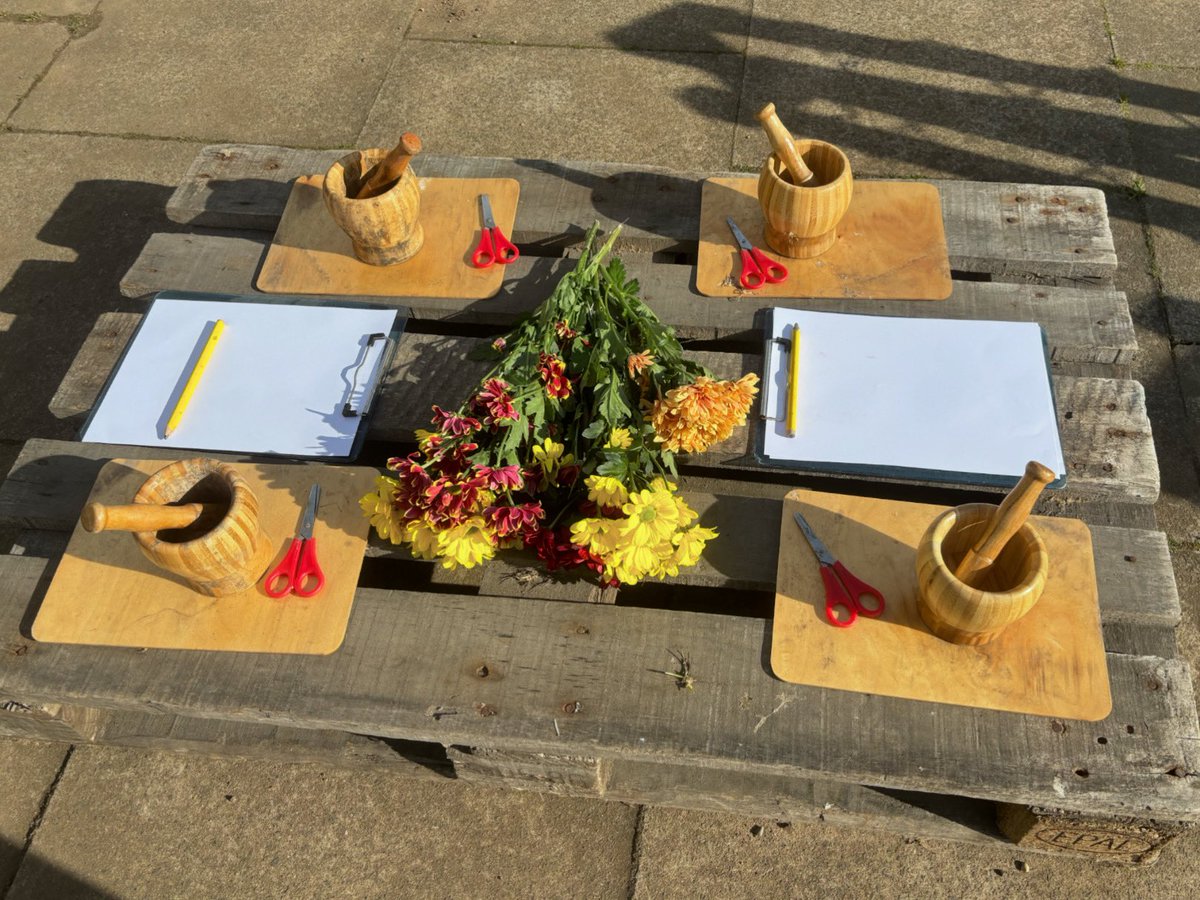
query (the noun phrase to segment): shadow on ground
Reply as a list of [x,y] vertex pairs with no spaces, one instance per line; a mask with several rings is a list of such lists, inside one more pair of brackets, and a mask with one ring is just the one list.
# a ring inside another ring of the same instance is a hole
[[78,182],[37,235],[42,242],[76,252],[74,261],[28,260],[21,262],[10,281],[0,289],[0,312],[13,316],[8,330],[0,332],[0,383],[9,387],[4,413],[0,418],[0,440],[24,441],[30,437],[73,439],[77,425],[56,419],[47,408],[83,341],[102,312],[140,310],[142,304],[121,297],[120,281],[152,233],[179,229],[166,219],[165,208],[171,189],[164,186],[120,180],[91,180]]

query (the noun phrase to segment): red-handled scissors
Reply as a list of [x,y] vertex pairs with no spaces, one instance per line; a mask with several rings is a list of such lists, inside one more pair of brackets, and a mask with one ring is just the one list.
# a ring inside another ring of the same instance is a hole
[[264,588],[269,597],[278,598],[290,593],[302,597],[310,597],[316,594],[323,588],[325,577],[317,559],[317,549],[313,531],[321,493],[319,484],[314,484],[310,491],[308,501],[297,532],[282,562],[268,574],[264,583]]
[[764,283],[779,283],[785,281],[788,276],[788,270],[777,262],[769,258],[759,249],[751,244],[731,217],[727,217],[727,222],[739,246],[742,266],[739,282],[742,287],[749,290],[760,289]]
[[520,254],[518,248],[510,242],[496,225],[488,194],[480,194],[480,201],[482,220],[482,237],[472,256],[472,264],[477,268],[488,268],[494,263],[506,265],[516,260]]
[[[840,561],[835,558],[815,534],[806,520],[799,512],[794,512],[794,518],[810,544],[819,562],[826,595],[826,616],[831,625],[844,628],[853,625],[859,615],[878,618],[884,611],[885,603],[883,595],[877,590],[851,574]],[[862,603],[864,598],[872,600],[870,605]]]

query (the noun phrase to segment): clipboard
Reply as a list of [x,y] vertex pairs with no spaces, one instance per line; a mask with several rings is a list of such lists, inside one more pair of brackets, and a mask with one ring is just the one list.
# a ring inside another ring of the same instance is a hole
[[[407,319],[407,310],[352,303],[332,303],[292,297],[259,299],[234,295],[166,291],[156,294],[80,432],[80,441],[155,447],[173,450],[228,452],[296,458],[354,459],[362,449],[375,397],[388,370]],[[176,432],[166,438],[163,428],[199,352],[204,337],[219,318],[226,326]]]
[[[1031,458],[1055,470],[1051,489],[1065,486],[1066,474],[1044,333],[1037,323],[854,315],[773,308],[767,318],[760,424],[754,454],[762,465],[860,477],[999,487],[1014,486]],[[792,331],[800,330],[796,434],[788,435],[786,426]]]

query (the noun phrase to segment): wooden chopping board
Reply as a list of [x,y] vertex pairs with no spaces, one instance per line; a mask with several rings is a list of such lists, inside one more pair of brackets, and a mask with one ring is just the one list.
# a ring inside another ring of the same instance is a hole
[[[829,250],[814,259],[790,259],[772,251],[763,235],[763,215],[757,196],[757,176],[706,179],[702,188],[696,291],[710,297],[840,298],[942,300],[950,297],[952,283],[939,194],[934,185],[910,182],[855,181],[852,202],[837,229],[837,240]],[[790,276],[783,282],[748,292],[737,283],[742,267],[739,250],[725,219],[732,215],[750,242],[784,265]]]
[[[295,532],[312,483],[319,482],[322,490],[315,529],[319,562],[327,578],[324,588],[310,599],[289,595],[276,600],[267,596],[260,583],[250,590],[218,598],[195,593],[182,578],[153,565],[143,554],[131,533],[118,532],[89,533],[77,525],[31,628],[34,639],[47,642],[132,647],[326,655],[335,651],[344,639],[370,527],[357,501],[373,488],[377,472],[373,468],[234,463],[260,501],[263,528],[278,548],[267,571],[279,564]],[[165,465],[167,461],[116,459],[102,467],[88,502],[128,504],[147,477]]]
[[425,236],[422,248],[413,258],[393,266],[371,266],[354,257],[351,241],[329,214],[322,197],[323,174],[300,177],[294,184],[275,235],[255,284],[259,290],[272,293],[482,299],[494,296],[501,287],[507,267],[499,264],[477,270],[470,258],[482,235],[478,196],[488,193],[496,222],[504,234],[511,237],[520,188],[516,179],[493,179],[419,178],[421,223]]
[[[1072,519],[1034,516],[1029,519],[1047,545],[1050,567],[1045,593],[1033,609],[988,645],[960,646],[938,639],[925,626],[917,609],[916,548],[928,525],[948,507],[795,490],[786,495],[781,525],[776,601],[771,643],[771,666],[777,677],[789,682],[933,702],[1091,721],[1106,718],[1112,705],[1098,606],[1098,594],[1090,532],[1083,522]],[[880,619],[861,617],[849,628],[835,628],[824,619],[824,592],[817,560],[792,517],[798,509],[829,549],[853,574],[880,590],[886,599],[886,610]]]

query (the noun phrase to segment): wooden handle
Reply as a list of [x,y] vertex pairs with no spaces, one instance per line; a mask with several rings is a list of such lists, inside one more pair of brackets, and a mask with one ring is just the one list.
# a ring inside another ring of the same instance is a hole
[[768,103],[756,116],[767,135],[773,149],[778,155],[792,178],[794,184],[802,184],[812,179],[813,173],[805,164],[796,149],[792,135],[783,125],[777,114],[773,103]]
[[193,503],[176,505],[136,504],[110,506],[99,503],[91,503],[81,512],[81,523],[87,532],[118,531],[128,531],[137,532],[184,528],[190,526],[206,513],[210,513],[219,518],[224,509],[218,504]]
[[955,571],[955,577],[970,585],[971,576],[990,566],[1012,536],[1022,527],[1044,487],[1055,479],[1054,471],[1038,462],[1030,460],[1020,481],[1004,499],[987,524],[982,535],[965,555]]
[[407,132],[402,135],[398,144],[378,163],[369,170],[361,182],[356,199],[367,199],[383,192],[386,187],[401,177],[412,157],[422,150],[422,142],[415,133]]

